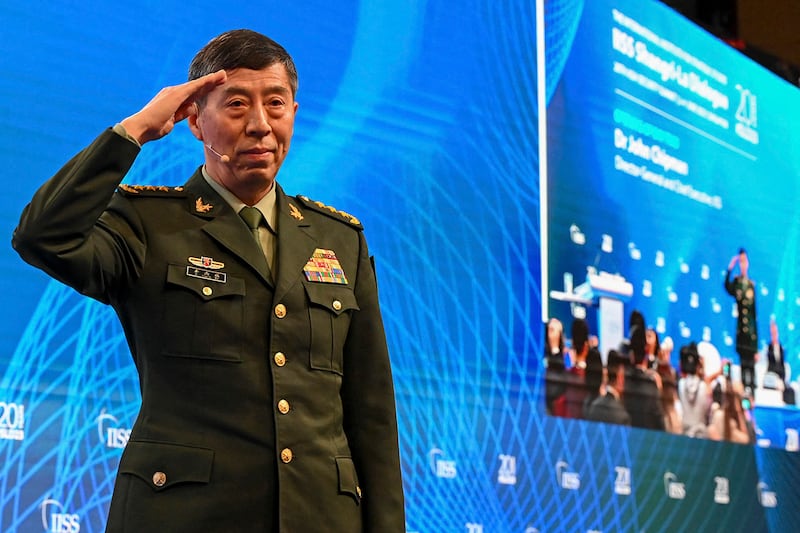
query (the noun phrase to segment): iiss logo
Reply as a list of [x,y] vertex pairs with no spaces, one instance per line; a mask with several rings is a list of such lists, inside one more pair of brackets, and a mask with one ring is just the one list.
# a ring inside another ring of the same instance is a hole
[[774,508],[778,505],[776,492],[770,491],[768,485],[762,481],[763,482],[759,482],[757,486],[758,498],[761,505],[766,508]]
[[5,440],[24,440],[25,434],[25,404],[0,402],[0,439]]
[[429,451],[429,459],[431,468],[434,474],[438,477],[452,479],[457,476],[456,462],[451,460],[444,459],[445,455],[442,449],[434,448]]
[[131,430],[127,428],[120,428],[118,419],[102,409],[100,414],[96,420],[100,442],[105,444],[106,447],[111,448],[121,449],[125,447],[130,437]]
[[79,514],[65,512],[65,506],[57,500],[53,499],[48,496],[44,500],[41,505],[42,523],[44,530],[49,533],[77,533],[81,530]]
[[685,484],[677,481],[677,477],[674,473],[667,471],[663,477],[666,495],[671,499],[676,499],[683,500],[686,496]]
[[556,468],[557,480],[562,489],[569,490],[578,490],[580,487],[580,475],[575,472],[569,471],[569,464],[563,461],[558,461],[555,466]]
[[800,449],[800,435],[797,429],[791,428],[786,428],[785,431],[786,436],[785,447],[785,451],[796,452]]

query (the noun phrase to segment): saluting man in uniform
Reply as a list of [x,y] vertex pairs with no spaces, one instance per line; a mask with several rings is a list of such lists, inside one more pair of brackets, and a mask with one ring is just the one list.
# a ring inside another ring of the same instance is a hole
[[[751,394],[755,386],[754,377],[755,357],[758,347],[757,325],[756,320],[755,283],[748,276],[749,261],[745,248],[740,248],[739,253],[732,258],[726,271],[725,288],[728,293],[736,299],[737,308],[736,350],[739,356],[742,375],[742,381],[747,394]],[[740,274],[731,279],[732,271],[738,262]]]
[[[252,30],[232,30],[213,39],[192,60],[188,82],[161,90],[144,108],[103,133],[39,189],[23,213],[12,244],[25,260],[88,296],[113,306],[121,321],[139,374],[142,405],[119,466],[107,524],[109,532],[403,532],[405,527],[394,394],[374,271],[359,220],[350,215],[301,196],[287,196],[275,179],[289,149],[296,112],[297,73],[291,57],[279,44]],[[183,119],[204,147],[205,162],[182,187],[120,185],[144,143],[163,138]]]

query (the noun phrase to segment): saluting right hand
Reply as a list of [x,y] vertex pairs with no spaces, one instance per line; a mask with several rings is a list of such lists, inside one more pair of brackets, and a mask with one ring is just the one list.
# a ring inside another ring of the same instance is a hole
[[170,133],[176,124],[189,116],[192,112],[192,108],[195,101],[226,81],[227,77],[225,70],[221,70],[182,84],[163,88],[158,94],[139,111],[121,122],[127,133],[138,140],[140,144],[159,139]]

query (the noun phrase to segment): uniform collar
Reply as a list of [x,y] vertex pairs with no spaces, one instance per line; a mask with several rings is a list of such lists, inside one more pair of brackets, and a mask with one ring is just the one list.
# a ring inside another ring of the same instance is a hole
[[[273,233],[277,234],[276,190],[277,186],[275,181],[273,185],[268,193],[252,206],[260,210],[266,222]],[[208,173],[204,164],[201,169],[202,175],[208,185],[237,213],[247,205],[243,202],[230,191],[211,177]]]

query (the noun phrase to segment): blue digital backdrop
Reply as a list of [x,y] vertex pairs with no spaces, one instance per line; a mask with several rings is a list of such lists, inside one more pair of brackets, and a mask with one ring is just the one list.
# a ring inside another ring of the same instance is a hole
[[[794,369],[798,362],[797,216],[798,134],[789,117],[798,117],[799,92],[652,0],[554,0],[543,2],[412,0],[275,3],[143,0],[115,4],[93,1],[1,5],[0,160],[6,191],[0,198],[3,319],[0,323],[0,532],[102,532],[119,459],[139,407],[138,382],[122,331],[111,309],[82,297],[20,261],[9,244],[21,211],[39,185],[102,130],[141,108],[161,87],[183,82],[191,56],[212,37],[230,28],[249,27],[275,38],[294,56],[300,74],[299,108],[292,148],[278,179],[289,194],[304,194],[356,215],[363,223],[376,265],[396,387],[408,532],[527,533],[553,531],[789,530],[798,523],[799,455],[776,445],[752,447],[546,416],[543,403],[543,317],[572,318],[576,307],[548,296],[570,274],[578,285],[589,266],[624,277],[635,286],[631,303],[677,342],[705,340],[730,353],[734,319],[721,283],[727,262],[739,246],[747,246],[758,285],[762,340],[771,314],[779,321]],[[202,148],[183,124],[167,137],[146,146],[126,179],[127,183],[180,185],[202,161]],[[707,84],[677,89],[658,61],[631,59],[619,31],[708,79]],[[665,147],[671,158],[647,165],[615,144],[615,129]],[[647,178],[632,175],[634,166],[651,168]],[[611,252],[600,247],[605,234],[614,240]],[[783,437],[784,416],[773,432]],[[617,155],[636,165],[614,164]]]

